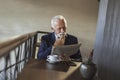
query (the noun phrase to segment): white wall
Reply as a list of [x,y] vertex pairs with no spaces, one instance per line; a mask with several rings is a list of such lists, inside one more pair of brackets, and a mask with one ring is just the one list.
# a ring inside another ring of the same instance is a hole
[[68,24],[68,30],[67,28],[68,33],[72,34],[78,37],[80,42],[82,42],[82,46],[81,49],[82,55],[85,55],[89,53],[93,47],[95,38],[96,27],[97,21],[98,5],[98,1],[96,0],[0,0],[0,36],[1,40],[7,39],[7,38],[22,34],[39,30],[46,31],[50,31],[50,21],[53,16],[56,15],[60,14],[66,17]]

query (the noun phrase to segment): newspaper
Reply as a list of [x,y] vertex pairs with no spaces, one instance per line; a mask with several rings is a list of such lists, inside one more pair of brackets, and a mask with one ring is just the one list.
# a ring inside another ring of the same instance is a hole
[[57,46],[54,48],[52,54],[55,55],[59,55],[64,54],[69,56],[73,54],[77,53],[77,52],[79,49],[81,45],[81,43],[79,43],[77,44],[67,45]]

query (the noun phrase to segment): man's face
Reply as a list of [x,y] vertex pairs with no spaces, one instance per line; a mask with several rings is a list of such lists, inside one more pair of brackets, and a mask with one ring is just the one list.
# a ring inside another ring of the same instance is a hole
[[56,23],[55,28],[54,26],[53,31],[56,33],[54,34],[65,33],[66,32],[66,28],[65,24],[63,20],[57,20]]

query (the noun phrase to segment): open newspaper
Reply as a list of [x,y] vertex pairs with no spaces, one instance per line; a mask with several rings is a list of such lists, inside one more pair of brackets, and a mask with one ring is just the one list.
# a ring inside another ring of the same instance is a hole
[[69,56],[76,53],[79,49],[81,45],[81,43],[79,43],[77,44],[67,45],[57,46],[54,48],[52,54],[54,55],[58,55],[65,54]]

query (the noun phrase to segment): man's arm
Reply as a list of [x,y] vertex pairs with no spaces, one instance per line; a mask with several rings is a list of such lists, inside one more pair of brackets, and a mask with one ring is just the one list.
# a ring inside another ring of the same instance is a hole
[[52,46],[47,44],[47,41],[46,41],[42,38],[40,46],[38,51],[37,58],[40,59],[46,59],[47,58],[47,54],[48,56],[51,52]]

